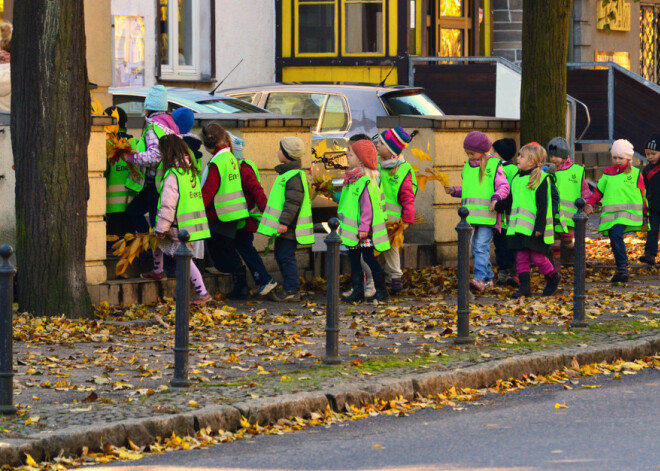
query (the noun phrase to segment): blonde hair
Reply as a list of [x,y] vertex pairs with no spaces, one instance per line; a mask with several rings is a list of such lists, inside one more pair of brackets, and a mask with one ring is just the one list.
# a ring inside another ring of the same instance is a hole
[[480,158],[479,180],[479,183],[482,183],[483,177],[484,176],[488,161],[490,157],[488,153],[483,153]]
[[522,147],[520,151],[521,156],[524,152],[529,155],[537,166],[532,170],[527,188],[530,189],[534,189],[540,183],[542,171],[540,167],[547,160],[547,154],[545,149],[540,145],[533,142]]
[[380,175],[378,170],[370,169],[363,165],[362,166],[365,175],[377,184],[378,181],[380,177]]
[[13,30],[12,24],[4,22],[0,24],[0,49],[4,50],[11,53],[11,42]]

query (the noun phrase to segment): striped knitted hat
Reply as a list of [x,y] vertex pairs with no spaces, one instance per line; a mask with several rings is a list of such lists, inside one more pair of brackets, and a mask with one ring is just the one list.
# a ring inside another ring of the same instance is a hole
[[239,137],[234,135],[231,133],[229,133],[233,148],[234,151],[233,154],[237,159],[242,159],[243,157],[243,149],[245,145],[246,144],[244,140]]
[[379,136],[380,139],[393,155],[399,155],[405,149],[412,138],[402,127],[398,126],[397,127],[383,131]]

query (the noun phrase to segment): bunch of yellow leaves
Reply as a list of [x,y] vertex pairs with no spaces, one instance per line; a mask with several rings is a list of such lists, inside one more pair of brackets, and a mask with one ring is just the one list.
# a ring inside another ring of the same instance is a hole
[[431,168],[426,168],[425,171],[428,175],[423,174],[421,175],[416,175],[417,180],[418,184],[418,189],[423,192],[428,181],[434,180],[438,181],[444,186],[449,186],[449,182],[447,174],[443,172],[437,172]]
[[333,199],[334,187],[332,183],[332,177],[329,175],[314,175],[311,185],[311,200],[315,199],[319,194],[324,196],[332,200]]
[[120,158],[121,154],[127,151],[130,152],[132,151],[132,147],[131,143],[126,138],[119,137],[116,133],[111,133],[106,135],[106,153],[110,164],[115,164]]
[[123,274],[127,268],[140,253],[149,249],[154,251],[158,244],[158,238],[151,232],[147,233],[136,233],[138,234],[126,233],[122,239],[115,235],[111,235],[107,236],[107,242],[115,242],[112,246],[113,251],[113,255],[118,256],[120,259],[116,266],[116,275],[119,276]]
[[[402,247],[404,240],[404,231],[409,225],[401,221],[392,222],[386,222],[386,226],[388,234],[389,241],[391,247]],[[416,224],[427,224],[423,215],[416,215],[414,222]]]

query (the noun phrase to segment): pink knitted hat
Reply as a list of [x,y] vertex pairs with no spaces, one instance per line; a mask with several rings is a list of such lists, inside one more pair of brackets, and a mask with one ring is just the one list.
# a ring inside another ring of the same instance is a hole
[[618,157],[626,159],[630,161],[632,160],[634,153],[634,148],[632,144],[628,140],[622,139],[614,141],[611,149],[611,153],[613,157]]
[[489,137],[485,134],[481,132],[477,131],[469,132],[465,138],[463,147],[467,150],[479,153],[486,153],[490,150],[492,146],[492,142]]

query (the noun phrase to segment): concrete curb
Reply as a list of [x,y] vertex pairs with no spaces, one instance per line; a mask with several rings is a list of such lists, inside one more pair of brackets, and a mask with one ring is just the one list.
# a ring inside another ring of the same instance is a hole
[[110,424],[72,427],[55,432],[6,440],[0,443],[0,465],[22,466],[25,453],[29,453],[37,462],[62,454],[69,456],[79,456],[84,446],[94,451],[106,444],[121,447],[127,446],[129,439],[138,446],[144,446],[154,441],[156,437],[167,437],[174,433],[180,436],[193,435],[196,431],[209,426],[214,430],[237,431],[240,427],[241,414],[251,422],[262,425],[295,416],[309,417],[312,412],[323,412],[328,405],[336,411],[343,411],[347,405],[371,402],[375,399],[391,400],[400,395],[409,400],[419,394],[423,396],[440,393],[451,387],[482,388],[493,384],[499,379],[520,378],[525,374],[546,374],[570,365],[574,358],[581,364],[616,360],[620,358],[628,361],[655,354],[660,351],[660,334],[643,339],[623,341],[613,344],[565,348],[546,353],[541,352],[484,363],[457,370],[417,373],[396,378],[383,378],[359,384],[333,387],[324,392],[297,393],[285,396],[262,398],[229,406],[215,406],[202,408],[196,411],[162,417],[124,421]]

